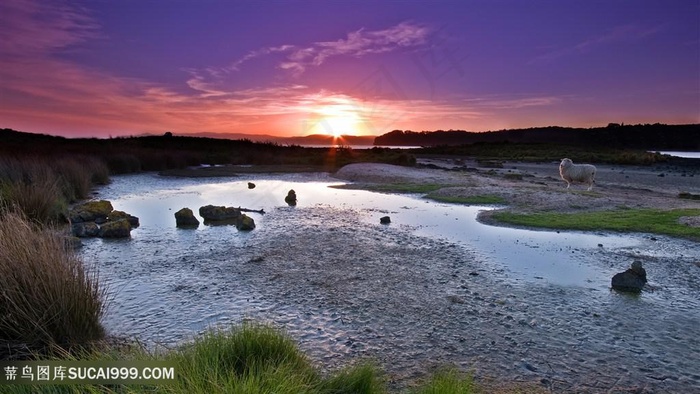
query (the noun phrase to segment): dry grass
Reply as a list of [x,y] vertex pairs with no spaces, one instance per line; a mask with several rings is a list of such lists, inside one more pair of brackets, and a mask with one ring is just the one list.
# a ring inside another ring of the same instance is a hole
[[[0,340],[5,350],[25,348],[40,354],[55,348],[70,349],[80,347],[104,336],[104,330],[99,320],[105,311],[106,290],[100,286],[96,271],[88,269],[66,244],[65,239],[54,231],[36,226],[25,218],[21,213],[0,208],[0,317]],[[0,354],[2,358],[23,356],[16,354]]]
[[0,199],[5,201],[9,207],[17,208],[29,218],[45,223],[58,222],[64,220],[68,203],[75,202],[88,197],[93,184],[104,184],[109,182],[108,168],[100,159],[84,156],[55,158],[29,157],[21,158],[0,157]]

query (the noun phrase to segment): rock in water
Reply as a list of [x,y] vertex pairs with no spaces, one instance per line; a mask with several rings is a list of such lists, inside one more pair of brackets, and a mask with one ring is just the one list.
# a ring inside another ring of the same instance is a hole
[[285,201],[288,205],[292,206],[296,205],[297,201],[297,197],[295,192],[293,189],[289,191],[287,196],[285,197]]
[[380,218],[380,223],[383,224],[390,224],[391,222],[391,220],[389,216],[385,216]]
[[255,188],[257,186],[254,183],[250,182],[248,182],[248,188],[251,189]]
[[611,284],[613,289],[626,292],[640,292],[646,283],[647,281],[646,276],[646,272],[640,261],[635,261],[631,266],[631,268],[623,272],[617,274],[613,276]]
[[198,219],[194,215],[192,210],[188,208],[183,208],[174,214],[176,221],[176,227],[183,227],[187,228],[198,227],[200,223]]
[[122,219],[126,219],[130,224],[132,229],[139,227],[140,223],[139,222],[139,218],[122,211],[115,210],[110,213],[108,217],[108,221],[116,221]]
[[75,223],[71,225],[72,234],[76,237],[96,237],[99,233],[99,227],[96,223],[92,222],[85,222],[81,223]]
[[239,219],[236,224],[237,229],[240,231],[249,231],[254,229],[255,225],[254,220],[250,217],[244,214],[239,218]]
[[92,222],[99,220],[106,220],[109,215],[113,210],[112,204],[109,201],[103,200],[97,201],[89,201],[75,207],[69,212],[69,216],[71,223]]
[[107,222],[101,226],[99,232],[98,236],[102,238],[126,238],[130,237],[131,226],[128,220],[124,219],[119,219],[119,220]]
[[242,214],[240,210],[236,208],[230,207],[207,205],[199,208],[199,213],[205,220],[205,225],[207,221],[221,221],[234,219],[237,220]]

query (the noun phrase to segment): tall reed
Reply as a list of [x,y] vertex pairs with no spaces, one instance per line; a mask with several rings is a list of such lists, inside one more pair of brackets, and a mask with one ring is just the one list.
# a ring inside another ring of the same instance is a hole
[[56,174],[49,163],[33,159],[0,158],[0,196],[6,203],[8,208],[18,209],[30,219],[40,221],[45,223],[59,220],[66,209],[67,203],[62,185],[62,181]]
[[0,198],[4,199],[11,208],[19,208],[28,218],[44,223],[59,222],[64,220],[68,203],[75,202],[89,197],[90,190],[94,184],[104,184],[109,182],[109,174],[106,164],[100,159],[88,156],[75,156],[51,157],[28,156],[20,158],[6,157],[0,157]]
[[6,208],[0,208],[0,317],[0,341],[8,345],[1,347],[7,349],[19,344],[37,352],[42,352],[57,347],[68,349],[85,345],[104,336],[104,330],[99,320],[105,311],[106,289],[100,285],[96,271],[85,267],[83,263],[66,243],[65,238],[53,230],[37,226],[20,213]]

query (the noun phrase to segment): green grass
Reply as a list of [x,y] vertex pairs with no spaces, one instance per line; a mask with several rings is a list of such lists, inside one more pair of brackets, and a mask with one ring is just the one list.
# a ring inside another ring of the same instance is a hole
[[428,194],[426,198],[437,201],[451,203],[473,205],[495,205],[506,204],[507,202],[504,198],[494,195],[477,195],[473,196],[461,197],[444,196],[433,194]]
[[434,374],[429,381],[422,386],[411,392],[415,394],[467,394],[474,393],[475,389],[472,378],[469,376],[464,375],[455,369],[445,369]]
[[700,216],[700,209],[677,209],[671,210],[649,209],[619,209],[611,211],[575,213],[563,213],[547,212],[528,214],[521,214],[504,211],[493,213],[493,219],[502,222],[521,226],[542,228],[576,230],[595,231],[600,230],[622,232],[644,232],[693,239],[700,239],[700,229],[677,223],[679,217],[686,216]]

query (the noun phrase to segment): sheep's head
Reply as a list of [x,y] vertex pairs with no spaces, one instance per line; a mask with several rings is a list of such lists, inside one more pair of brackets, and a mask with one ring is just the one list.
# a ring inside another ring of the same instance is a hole
[[571,166],[573,164],[572,160],[568,158],[563,158],[560,164],[560,168],[563,168]]

